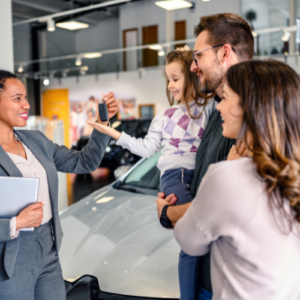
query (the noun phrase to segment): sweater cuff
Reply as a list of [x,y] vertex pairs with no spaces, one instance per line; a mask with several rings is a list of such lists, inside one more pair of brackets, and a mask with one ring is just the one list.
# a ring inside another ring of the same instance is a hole
[[122,132],[120,138],[116,141],[116,145],[122,146],[123,147],[127,147],[127,146],[129,142],[131,137],[127,134],[124,132]]
[[10,233],[11,239],[14,239],[18,237],[19,235],[19,231],[16,230],[16,217],[13,217],[10,221]]

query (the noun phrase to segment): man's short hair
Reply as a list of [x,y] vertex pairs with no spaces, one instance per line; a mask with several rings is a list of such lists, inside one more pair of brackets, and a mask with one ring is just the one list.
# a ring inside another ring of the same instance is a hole
[[252,30],[248,22],[238,15],[230,13],[223,13],[210,16],[202,17],[199,24],[194,28],[194,33],[197,37],[202,31],[206,30],[209,32],[209,36],[206,42],[213,46],[220,44],[224,44],[228,43],[233,47],[240,61],[252,59],[254,52],[254,41],[253,37]]

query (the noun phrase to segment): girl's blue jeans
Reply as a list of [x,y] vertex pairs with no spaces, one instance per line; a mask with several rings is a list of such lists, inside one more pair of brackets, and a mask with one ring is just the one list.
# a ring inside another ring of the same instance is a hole
[[[179,257],[178,271],[179,275],[180,300],[194,300],[199,298],[199,300],[206,300],[212,298],[212,294],[209,292],[201,288],[199,284],[199,266],[201,257],[190,256],[185,253],[181,250]],[[171,194],[175,194],[178,199],[176,205],[184,204],[192,201],[193,199],[190,190],[190,185],[193,179],[194,175],[194,170],[189,170],[182,168],[178,169],[173,169],[165,171],[165,172],[161,178],[161,191],[167,196]]]

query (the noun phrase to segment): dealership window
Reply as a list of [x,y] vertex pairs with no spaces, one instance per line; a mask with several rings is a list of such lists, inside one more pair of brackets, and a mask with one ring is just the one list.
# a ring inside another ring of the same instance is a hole
[[[243,17],[249,21],[253,28],[254,32],[263,29],[269,28],[284,27],[289,26],[290,18],[290,0],[241,0],[241,12]],[[285,52],[286,41],[281,40],[284,34],[283,30],[279,30],[279,31],[260,33],[255,37],[255,55],[264,55],[277,54]]]

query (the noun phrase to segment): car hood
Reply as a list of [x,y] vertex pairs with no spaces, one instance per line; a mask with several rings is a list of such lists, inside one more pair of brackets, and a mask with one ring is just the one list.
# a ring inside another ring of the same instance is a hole
[[59,254],[64,278],[69,281],[85,274],[97,276],[101,291],[118,294],[137,296],[169,298],[179,298],[178,276],[177,267],[180,248],[173,236],[173,231],[162,228],[157,217],[155,197],[150,195],[138,194],[115,189],[110,186],[102,189],[90,195],[61,213],[61,222],[64,235],[61,249]]

